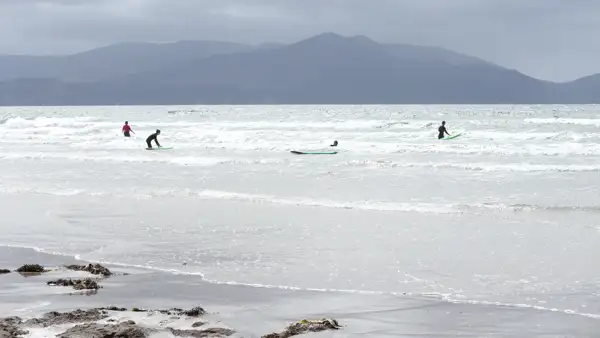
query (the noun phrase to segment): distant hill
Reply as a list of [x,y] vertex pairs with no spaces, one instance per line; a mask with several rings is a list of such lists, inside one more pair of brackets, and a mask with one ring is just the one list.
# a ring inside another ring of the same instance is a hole
[[[27,76],[19,75],[0,83],[0,105],[101,105],[124,104],[362,104],[424,103],[558,103],[597,102],[596,92],[600,85],[600,76],[586,78],[563,84],[541,81],[483,60],[439,48],[397,44],[380,44],[364,36],[348,37],[327,33],[288,45],[268,44],[257,47],[217,42],[181,42],[170,44],[130,44],[116,45],[66,57],[23,57],[9,62],[36,62],[37,68],[31,68]],[[48,69],[56,59],[72,61],[64,64],[62,71],[52,74]],[[5,67],[0,56],[0,71]]]
[[597,74],[589,76],[564,84],[561,88],[561,94],[564,96],[569,96],[573,97],[573,101],[579,103],[585,104],[598,103],[600,102],[600,74]]
[[253,50],[253,46],[225,42],[203,41],[182,41],[173,43],[124,43],[107,46],[76,54],[63,56],[0,56],[0,81],[24,78],[50,78],[70,82],[94,82],[128,74],[152,70],[169,65],[173,65],[207,57],[212,55],[232,53]]

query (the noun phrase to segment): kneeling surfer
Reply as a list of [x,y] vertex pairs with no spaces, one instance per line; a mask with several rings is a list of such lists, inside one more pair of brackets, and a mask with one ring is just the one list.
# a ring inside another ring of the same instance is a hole
[[440,139],[444,138],[444,133],[449,136],[451,136],[450,135],[446,129],[445,124],[447,123],[444,121],[442,121],[442,125],[438,128],[439,136],[438,134],[438,139]]
[[151,134],[146,140],[148,148],[148,149],[152,149],[151,141],[155,141],[156,145],[159,147],[161,147],[157,139],[157,136],[160,135],[161,131],[157,129],[155,133]]
[[337,147],[338,143],[338,141],[336,140],[334,140],[333,144],[330,145],[330,147]]

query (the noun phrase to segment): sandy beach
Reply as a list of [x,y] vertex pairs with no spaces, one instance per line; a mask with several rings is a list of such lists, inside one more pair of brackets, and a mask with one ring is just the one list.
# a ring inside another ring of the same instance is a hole
[[[313,292],[214,284],[205,282],[198,276],[175,275],[161,272],[111,266],[112,271],[127,274],[114,276],[101,282],[103,288],[93,295],[81,294],[67,288],[46,286],[46,281],[60,277],[82,277],[81,273],[59,269],[63,265],[86,263],[68,257],[44,254],[28,249],[2,247],[0,251],[0,267],[15,268],[26,262],[42,263],[52,271],[39,276],[25,277],[17,273],[0,275],[0,316],[36,317],[51,311],[65,312],[80,309],[114,306],[129,308],[137,307],[150,309],[203,307],[208,312],[201,320],[236,330],[235,337],[259,337],[266,333],[282,331],[286,325],[307,318],[335,318],[343,327],[340,331],[318,334],[324,337],[413,337],[418,336],[453,337],[595,337],[600,327],[597,319],[558,312],[490,305],[455,304],[419,297],[333,292]],[[157,325],[160,319],[146,322],[148,326]],[[38,330],[32,337],[41,337],[42,332]],[[139,316],[121,318],[139,320]],[[53,328],[47,328],[46,334],[52,334]]]

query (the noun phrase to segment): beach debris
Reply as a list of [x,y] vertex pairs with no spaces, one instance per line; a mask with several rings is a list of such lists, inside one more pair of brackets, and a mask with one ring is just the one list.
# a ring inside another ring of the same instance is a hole
[[127,308],[118,307],[114,306],[111,306],[107,307],[99,308],[99,310],[110,311],[116,311],[123,312],[127,311]]
[[95,275],[101,275],[104,277],[109,277],[113,275],[113,273],[107,268],[99,264],[91,264],[91,263],[87,265],[67,265],[66,268],[70,270],[79,271],[85,271]]
[[24,335],[28,334],[29,332],[20,328],[20,324],[22,323],[22,319],[18,317],[10,317],[6,318],[0,319],[0,338],[15,338]]
[[97,282],[90,278],[83,279],[60,279],[47,282],[47,285],[54,286],[70,286],[77,290],[96,290],[102,287]]
[[44,267],[38,264],[25,264],[16,270],[16,272],[21,273],[41,273],[46,272],[49,270],[45,270]]
[[79,338],[83,337],[90,338],[108,338],[112,337],[127,338],[146,338],[153,330],[142,328],[137,325],[132,321],[127,321],[116,324],[107,324],[89,323],[77,325],[58,335],[57,337],[64,338]]
[[[201,307],[195,307],[189,310],[185,310],[180,308],[162,309],[153,310],[134,307],[130,310],[133,312],[148,312],[159,313],[164,315],[175,316],[199,317],[205,314],[207,312]],[[100,310],[117,311],[127,311],[127,308],[121,308],[114,306],[110,306],[112,307],[100,308]]]
[[5,269],[0,269],[0,274],[6,274],[11,273],[11,270]]
[[189,310],[180,311],[179,314],[179,315],[183,315],[191,317],[198,317],[203,315],[206,313],[204,309],[200,307],[195,307]]
[[169,332],[174,336],[179,337],[195,337],[199,338],[212,337],[218,338],[219,337],[227,337],[235,334],[235,331],[230,329],[224,328],[211,328],[203,330],[190,330],[174,329],[168,327],[167,330]]
[[[158,326],[149,327],[145,325],[139,325],[120,314],[114,312],[129,312],[133,310],[115,306],[106,307],[83,310],[79,309],[69,312],[49,312],[40,317],[31,319],[25,321],[18,317],[12,317],[0,319],[0,338],[17,338],[28,333],[26,329],[45,328],[68,325],[61,330],[67,330],[55,336],[62,338],[116,338],[138,338],[147,337],[157,334],[165,334],[178,337],[190,337],[217,338],[228,337],[236,333],[233,329],[222,327],[199,328],[209,324],[198,320],[186,327],[171,328],[167,326],[170,320],[162,320]],[[183,317],[194,318],[206,314],[205,310],[199,306],[186,310],[175,308],[164,310],[147,310],[136,308],[139,312],[147,312],[149,316],[163,316],[167,317],[177,315],[176,319]],[[51,282],[55,285],[71,286],[76,281],[68,279]]]
[[341,327],[335,319],[324,318],[326,319],[314,320],[307,320],[305,319],[298,322],[292,324],[287,327],[285,331],[278,333],[273,333],[261,336],[263,338],[286,338],[298,335],[300,335],[312,332],[319,332],[333,330],[337,330],[341,328]]
[[165,309],[151,310],[148,311],[152,312],[157,312],[166,315],[174,316],[178,316],[182,315],[185,310],[178,308],[173,308],[169,309]]
[[200,307],[195,307],[189,310],[185,310],[178,308],[164,309],[152,310],[137,308],[133,308],[131,312],[157,312],[161,314],[173,316],[179,316],[198,317],[203,315],[206,313],[204,309]]
[[27,320],[24,325],[28,327],[47,327],[51,326],[75,323],[92,322],[100,320],[109,317],[107,313],[98,309],[82,310],[77,308],[77,310],[63,313],[54,311],[46,313],[40,318],[35,318]]

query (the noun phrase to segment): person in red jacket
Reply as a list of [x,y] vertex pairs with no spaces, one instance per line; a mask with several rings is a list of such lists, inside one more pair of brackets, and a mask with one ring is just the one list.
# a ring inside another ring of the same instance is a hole
[[122,126],[122,131],[125,137],[130,137],[130,132],[133,132],[135,135],[135,133],[129,125],[127,120],[125,123],[123,127]]

